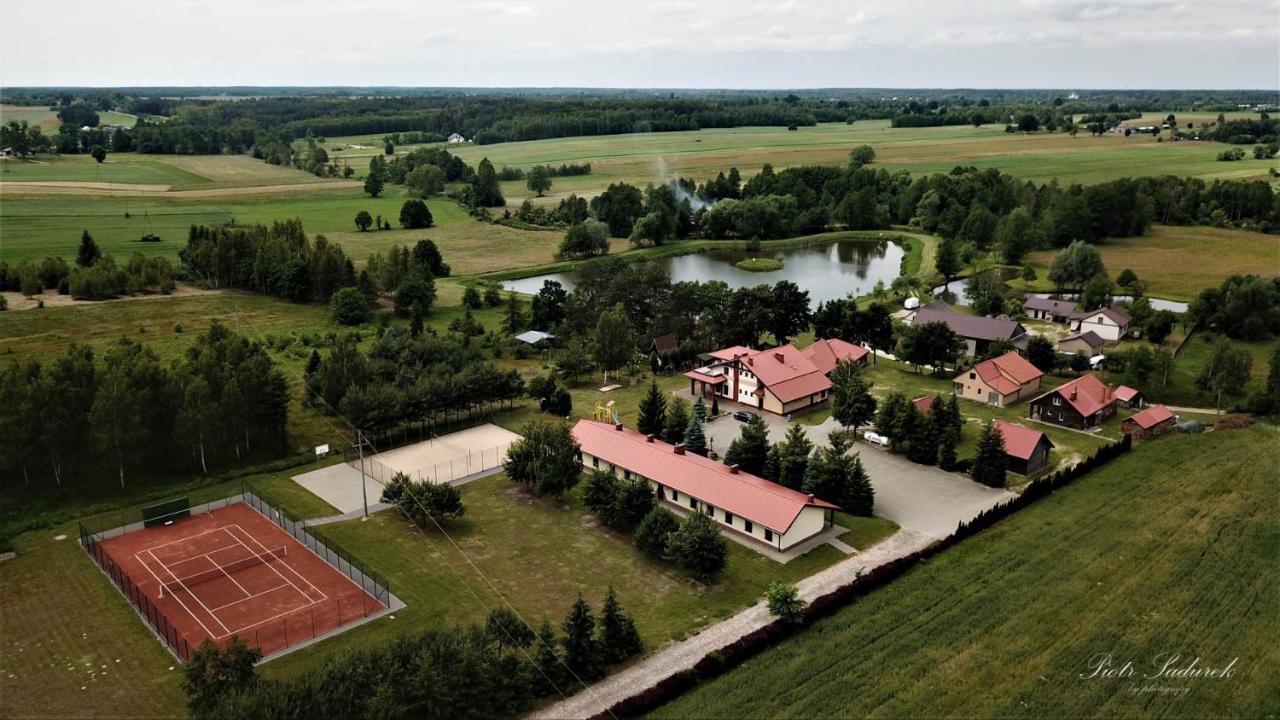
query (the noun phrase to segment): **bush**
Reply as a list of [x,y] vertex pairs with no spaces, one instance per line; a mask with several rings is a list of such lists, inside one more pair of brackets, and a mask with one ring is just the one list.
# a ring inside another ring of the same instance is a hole
[[679,528],[679,521],[675,515],[666,509],[655,505],[641,521],[634,535],[634,542],[637,548],[654,558],[662,558],[665,553],[669,537]]
[[346,287],[335,292],[330,301],[330,309],[334,321],[343,325],[358,325],[366,321],[368,316],[368,304],[363,294],[356,287]]
[[728,552],[726,543],[712,519],[701,512],[695,512],[687,517],[667,540],[666,557],[678,564],[700,581],[707,584],[714,582],[726,565]]
[[399,219],[401,226],[407,229],[421,229],[431,227],[433,223],[433,218],[425,202],[420,199],[411,199],[404,202],[400,210]]
[[777,582],[769,584],[765,594],[769,611],[771,615],[786,624],[791,625],[797,625],[803,622],[807,603],[799,597],[796,585]]

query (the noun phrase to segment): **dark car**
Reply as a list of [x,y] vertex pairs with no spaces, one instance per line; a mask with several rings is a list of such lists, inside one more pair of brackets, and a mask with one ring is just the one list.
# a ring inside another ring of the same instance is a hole
[[740,422],[749,422],[757,417],[756,413],[744,410],[734,412],[733,417]]

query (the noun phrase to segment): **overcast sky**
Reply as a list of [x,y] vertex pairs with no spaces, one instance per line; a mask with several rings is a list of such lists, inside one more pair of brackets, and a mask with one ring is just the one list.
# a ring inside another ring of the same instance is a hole
[[255,0],[0,0],[0,86],[304,85],[529,86],[744,88],[858,87],[1239,88],[1280,89],[1280,0],[902,0],[652,1],[648,2],[528,0],[502,2]]

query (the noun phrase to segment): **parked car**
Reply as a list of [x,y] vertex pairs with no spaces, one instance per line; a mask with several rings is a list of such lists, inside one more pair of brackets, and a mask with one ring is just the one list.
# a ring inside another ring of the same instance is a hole
[[863,436],[866,441],[884,447],[888,447],[891,445],[889,438],[878,434],[872,431],[866,431]]
[[750,422],[758,415],[754,412],[743,410],[738,411],[734,412],[733,417],[740,422]]

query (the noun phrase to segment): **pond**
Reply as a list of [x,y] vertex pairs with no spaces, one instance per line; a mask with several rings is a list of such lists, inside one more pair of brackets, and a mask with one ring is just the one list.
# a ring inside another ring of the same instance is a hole
[[[883,281],[886,287],[898,276],[905,251],[903,246],[888,240],[860,239],[838,241],[820,245],[777,251],[766,248],[756,252],[714,249],[699,253],[651,260],[668,270],[673,282],[720,280],[733,289],[790,280],[809,293],[812,307],[826,300],[869,294],[878,281]],[[533,295],[540,290],[545,280],[559,281],[567,291],[575,287],[576,273],[570,272],[539,275],[505,282],[503,288]],[[751,257],[779,257],[785,263],[781,270],[762,272],[745,271],[736,267],[734,263]]]
[[[945,292],[951,294],[945,298],[951,305],[965,306],[969,305],[969,301],[964,294],[968,284],[968,278],[954,279],[945,286],[937,286],[932,289],[932,295],[936,297],[943,297]],[[1149,302],[1154,310],[1167,310],[1178,314],[1185,313],[1188,308],[1188,303],[1147,296]],[[1078,299],[1076,294],[1064,294],[1059,296],[1048,292],[1028,293],[1027,297],[1060,297],[1064,299]],[[1133,297],[1128,295],[1113,295],[1113,301],[1119,303],[1132,303]],[[1011,279],[1017,271],[1005,270],[1005,279]],[[990,272],[1002,272],[997,269]]]

